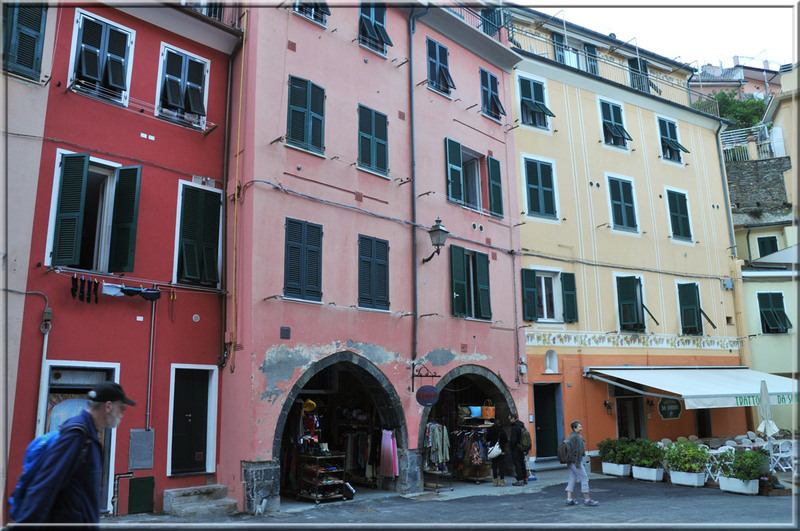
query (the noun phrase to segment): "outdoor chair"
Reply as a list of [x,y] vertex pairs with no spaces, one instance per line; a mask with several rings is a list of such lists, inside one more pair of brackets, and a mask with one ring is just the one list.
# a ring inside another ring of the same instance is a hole
[[697,442],[699,439],[700,438],[695,435],[691,435],[687,437],[690,442]]
[[754,440],[755,444],[763,445],[766,441],[762,438],[760,437],[756,437]]
[[784,440],[780,442],[776,455],[777,459],[776,466],[783,471],[792,470],[792,459],[793,455],[792,440]]
[[771,441],[767,441],[762,447],[769,452],[769,471],[775,471],[779,460],[778,453],[776,449],[776,444]]
[[747,435],[750,440],[754,440],[756,438],[756,434],[752,431],[747,431]]
[[671,443],[672,442],[671,439],[667,438],[663,438],[661,441],[662,444],[666,445]]
[[734,447],[737,446],[737,441],[733,440],[727,440],[725,443],[726,446]]
[[677,441],[688,441],[687,437],[681,436],[680,435],[677,439]]
[[747,439],[749,437],[745,434],[741,434],[734,437],[734,439],[737,443],[743,440],[743,439]]

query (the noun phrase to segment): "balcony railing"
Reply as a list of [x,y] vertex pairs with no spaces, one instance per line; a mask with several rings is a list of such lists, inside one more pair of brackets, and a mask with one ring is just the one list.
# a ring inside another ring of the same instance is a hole
[[726,131],[719,136],[723,145],[724,162],[758,160],[768,159],[782,156],[783,146],[779,144],[774,145],[768,130],[768,124],[761,124],[753,127]]
[[186,3],[185,5],[191,9],[220,22],[224,22],[223,17],[223,11],[224,3],[205,3],[199,2],[197,3]]
[[[455,7],[445,7],[450,11],[463,20],[469,25],[481,31],[487,35],[501,42],[505,43],[510,30],[510,24],[511,18],[506,9],[489,7],[481,9],[478,11],[470,7],[464,5],[460,5]],[[502,28],[506,28],[505,39],[501,30]]]
[[604,58],[592,53],[566,45],[555,45],[553,41],[532,32],[527,28],[511,24],[509,40],[513,46],[521,50],[539,55],[608,80],[633,88],[644,93],[652,94],[678,104],[694,108],[712,115],[719,116],[718,104],[714,98],[690,89],[687,82],[679,81],[665,75],[632,69],[627,65]]

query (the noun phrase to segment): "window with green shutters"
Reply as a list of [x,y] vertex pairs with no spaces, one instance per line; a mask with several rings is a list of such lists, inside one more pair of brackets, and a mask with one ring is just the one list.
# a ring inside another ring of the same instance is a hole
[[220,279],[219,274],[220,224],[222,197],[221,191],[202,188],[184,183],[181,189],[181,209],[179,233],[178,281],[182,283],[214,287],[218,285]]
[[545,90],[543,83],[522,77],[519,77],[519,83],[521,110],[521,119],[523,124],[547,129],[549,127],[548,122],[548,117],[555,117],[555,115],[545,104],[545,98],[544,94]]
[[682,157],[681,152],[690,153],[687,149],[678,142],[677,125],[675,122],[661,118],[658,121],[661,143],[663,159],[678,163],[682,162]]
[[385,175],[388,174],[388,124],[386,115],[359,104],[359,132],[358,136],[359,142],[359,167]]
[[[60,176],[58,182],[55,219],[50,264],[102,272],[133,272],[134,265],[141,172],[141,166],[111,168],[92,161],[89,154],[63,154],[59,160]],[[109,204],[114,206],[109,209],[102,207]]]
[[449,53],[446,47],[427,37],[428,75],[428,87],[447,95],[456,88],[450,73],[448,65],[448,57]]
[[522,295],[523,319],[527,321],[553,321],[578,322],[577,305],[577,300],[574,274],[569,273],[529,269],[522,269]]
[[621,147],[627,147],[627,141],[633,141],[623,124],[622,109],[620,105],[604,101],[601,101],[601,109],[604,139],[605,144]]
[[645,332],[644,306],[642,300],[641,285],[641,281],[638,277],[632,276],[627,276],[623,277],[617,277],[617,294],[619,317],[621,331],[636,332]]
[[703,331],[701,317],[701,310],[699,294],[699,289],[696,283],[680,283],[678,287],[679,302],[682,334],[687,335],[702,335]]
[[488,320],[492,317],[489,276],[489,259],[487,254],[468,250],[458,246],[450,245],[451,269],[452,304],[454,316]]
[[488,205],[488,213],[493,216],[502,218],[504,214],[503,201],[501,167],[499,160],[489,155],[483,156],[476,152],[463,147],[459,142],[446,137],[445,142],[445,150],[448,199],[461,204],[474,210],[485,211],[484,205]]
[[40,78],[47,7],[38,6],[11,5],[3,4],[3,66],[6,71],[38,82]]
[[609,196],[611,207],[613,226],[614,229],[633,231],[637,230],[636,214],[633,196],[632,183],[629,181],[609,176],[608,180]]
[[526,178],[527,204],[527,214],[533,216],[539,216],[553,219],[557,219],[555,188],[552,165],[548,163],[531,159],[525,159],[524,163]]
[[162,79],[160,85],[160,92],[158,112],[159,116],[181,122],[186,122],[190,125],[204,128],[206,112],[206,82],[209,66],[208,61],[187,54],[176,49],[164,46],[162,50]]
[[481,68],[480,71],[481,95],[482,109],[483,114],[496,120],[500,120],[500,115],[505,116],[506,113],[499,97],[498,86],[498,78],[493,74]]
[[304,221],[286,218],[285,272],[284,277],[284,295],[288,297],[314,301],[321,301],[321,269],[322,226]]
[[779,251],[777,236],[767,236],[765,237],[758,237],[757,242],[759,257],[763,257]]
[[359,307],[389,310],[389,263],[388,258],[389,246],[388,241],[363,235],[359,235],[358,245],[359,253],[358,278],[358,301]]
[[324,153],[324,114],[325,92],[323,88],[312,83],[308,80],[289,76],[289,91],[287,137],[287,144],[318,153]]
[[326,17],[331,15],[327,2],[295,2],[295,7],[294,5],[295,12],[307,18],[324,26],[326,23]]
[[675,191],[667,190],[668,205],[671,225],[672,237],[679,240],[692,241],[692,237],[687,198],[685,194]]
[[130,54],[133,47],[133,32],[121,27],[80,12],[78,23],[79,24],[75,68],[73,76],[75,89],[93,96],[127,104],[128,98],[128,81],[130,65]]
[[385,54],[386,50],[386,46],[393,46],[385,26],[386,5],[378,3],[372,4],[362,3],[360,9],[359,32],[359,43],[368,48],[381,54]]
[[757,294],[757,297],[761,322],[762,332],[766,334],[787,333],[792,325],[785,311],[784,304],[784,296],[782,292],[763,292]]

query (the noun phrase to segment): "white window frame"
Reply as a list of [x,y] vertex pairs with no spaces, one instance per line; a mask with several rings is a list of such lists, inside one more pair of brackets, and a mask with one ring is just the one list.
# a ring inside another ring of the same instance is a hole
[[[641,237],[642,227],[638,205],[635,180],[631,177],[615,173],[605,172],[604,175],[607,199],[607,203],[609,219],[609,228],[613,233],[631,236]],[[633,201],[634,214],[636,217],[636,229],[619,229],[615,228],[614,223],[613,207],[611,198],[611,194],[609,184],[609,178],[625,181],[631,185],[631,190]]]
[[650,318],[649,314],[643,308],[642,310],[644,325],[644,330],[641,332],[633,332],[626,330],[622,330],[621,325],[621,321],[619,309],[618,282],[618,278],[623,277],[634,277],[638,278],[641,286],[641,304],[647,307],[646,296],[646,290],[644,280],[644,275],[630,272],[612,272],[613,283],[614,303],[614,312],[616,323],[616,329],[618,333],[622,334],[639,333],[644,334],[649,333],[648,326]]
[[[113,201],[115,189],[114,171],[123,165],[89,155],[89,166],[91,171],[107,174],[105,190],[102,195],[102,210],[95,237],[95,261],[92,269],[86,271],[107,272],[111,233],[111,221],[113,213]],[[47,240],[43,262],[44,266],[52,266],[52,259],[53,245],[55,234],[56,218],[61,185],[61,161],[65,155],[77,154],[77,152],[56,148],[56,163],[54,169],[53,184],[47,235]]]
[[622,126],[632,138],[633,136],[628,128],[624,104],[622,101],[612,99],[605,96],[597,95],[596,99],[598,115],[598,123],[601,143],[600,143],[603,148],[615,151],[613,152],[631,154],[631,141],[626,140],[625,146],[622,146],[607,144],[604,139],[605,137],[603,125],[602,102],[604,102],[619,106],[621,110]]
[[[545,278],[551,279],[552,283],[553,315],[547,316],[537,315],[537,322],[540,323],[564,323],[563,317],[564,313],[563,304],[563,290],[561,278],[562,270],[557,268],[535,266],[529,267],[536,272],[537,290],[537,313],[538,315],[538,299],[544,297],[543,287]],[[543,310],[547,307],[543,298]]]
[[[154,112],[154,116],[163,117],[168,120],[205,130],[207,121],[208,109],[208,98],[211,61],[208,59],[162,41],[160,49],[159,58],[158,75],[156,85]],[[190,57],[205,64],[205,74],[203,92],[203,104],[207,115],[199,115],[196,120],[192,120],[185,117],[180,119],[174,111],[167,109],[161,109],[161,97],[163,89],[163,80],[167,50]]]
[[[667,225],[669,229],[670,239],[673,243],[693,247],[695,246],[694,233],[694,227],[692,217],[688,191],[680,188],[664,185],[664,199],[666,207],[667,221]],[[671,211],[669,206],[668,193],[669,191],[681,194],[685,197],[687,210],[689,221],[689,225],[692,235],[690,239],[676,238],[673,231],[671,220]]]
[[[180,246],[180,234],[183,200],[183,186],[191,186],[218,193],[223,201],[223,190],[210,186],[184,180],[180,180],[178,186],[176,213],[173,262],[173,269],[172,284],[181,284],[178,279],[178,266]],[[222,232],[224,228],[222,208],[222,201],[220,207],[220,225],[218,241],[218,257],[217,270],[219,273],[220,281],[217,285],[217,289],[222,281]]]
[[683,145],[680,138],[680,130],[678,120],[664,115],[655,114],[655,125],[656,135],[658,139],[659,155],[660,160],[664,163],[675,167],[684,168],[686,167],[684,159],[685,153],[679,151],[680,161],[675,161],[664,157],[661,142],[661,133],[659,124],[659,120],[663,120],[674,123],[677,137],[676,141]]
[[[524,176],[519,181],[521,185],[521,191],[524,204],[524,212],[525,220],[560,225],[562,221],[560,213],[560,206],[556,160],[538,155],[522,152],[520,155],[520,173]],[[526,167],[525,162],[529,160],[549,164],[552,171],[555,214],[555,218],[551,218],[544,216],[533,215],[529,214],[528,195],[528,184]]]
[[175,390],[175,375],[176,369],[200,370],[207,371],[209,375],[207,421],[207,441],[205,465],[206,470],[197,474],[207,474],[216,472],[215,468],[217,448],[217,416],[219,368],[215,365],[173,363],[170,367],[170,384],[169,407],[167,432],[166,477],[173,477],[172,468],[172,453],[173,421]]
[[760,247],[759,242],[763,239],[774,239],[775,241],[778,252],[780,249],[779,243],[777,235],[767,235],[763,236],[756,236],[756,247],[758,251],[759,258],[770,255],[762,255],[760,251]]
[[520,78],[526,79],[533,82],[541,83],[543,86],[544,103],[547,108],[552,110],[549,98],[549,88],[547,82],[547,78],[533,75],[527,72],[523,74],[518,72],[516,77],[515,84],[516,103],[521,126],[527,130],[534,131],[551,136],[553,135],[552,117],[546,116],[547,127],[543,127],[529,124],[522,123],[522,115],[523,109],[522,100],[519,88],[519,82]]
[[[127,107],[129,102],[136,33],[134,30],[110,20],[80,8],[76,8],[70,52],[69,73],[67,80],[67,86],[70,88],[76,79],[78,41],[82,20],[85,17],[113,26],[129,34],[128,45],[128,55],[126,58],[126,83],[127,89],[121,92],[121,97],[119,100],[112,98],[101,98],[105,100],[117,102]],[[93,97],[100,97],[91,93],[82,92],[78,92]]]

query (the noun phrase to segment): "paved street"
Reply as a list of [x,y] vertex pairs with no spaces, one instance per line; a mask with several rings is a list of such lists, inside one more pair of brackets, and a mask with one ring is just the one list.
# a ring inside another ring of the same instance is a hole
[[[797,494],[782,496],[747,496],[728,493],[712,487],[696,488],[676,486],[666,483],[650,483],[590,474],[591,495],[601,503],[597,507],[565,506],[566,471],[540,471],[537,481],[523,487],[492,488],[491,483],[479,484],[456,482],[452,493],[449,489],[436,493],[432,491],[405,496],[369,489],[359,490],[353,500],[319,504],[283,501],[279,512],[261,516],[243,514],[210,518],[181,518],[151,514],[103,518],[103,528],[132,525],[138,528],[151,526],[176,528],[187,525],[218,529],[222,527],[251,528],[352,528],[355,523],[361,528],[451,528],[456,529],[596,526],[669,527],[681,526],[723,528],[737,527],[754,528],[797,528]],[[780,479],[791,489],[788,474]]]

